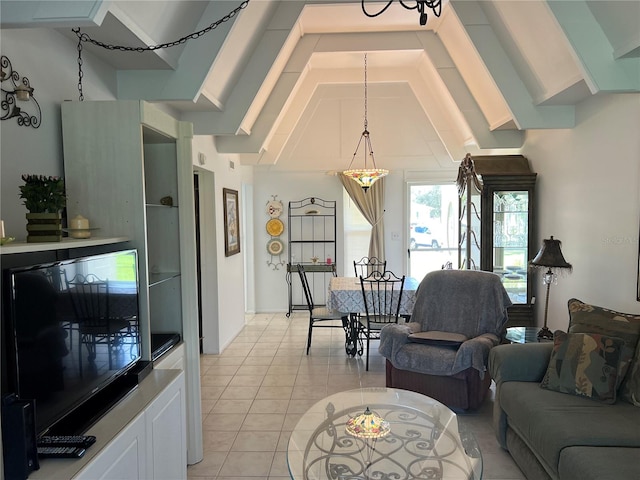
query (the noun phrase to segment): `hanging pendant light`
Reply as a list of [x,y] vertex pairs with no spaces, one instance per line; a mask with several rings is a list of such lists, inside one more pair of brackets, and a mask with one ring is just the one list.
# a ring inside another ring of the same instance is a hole
[[[371,185],[378,179],[388,175],[389,171],[385,169],[379,169],[376,165],[372,146],[368,129],[367,110],[367,55],[365,52],[364,59],[364,63],[365,67],[364,74],[364,130],[358,142],[357,146],[347,170],[341,173],[357,182],[363,189],[366,192]],[[360,169],[351,169],[353,162],[364,139],[364,168]],[[370,155],[373,168],[367,168],[367,159]]]

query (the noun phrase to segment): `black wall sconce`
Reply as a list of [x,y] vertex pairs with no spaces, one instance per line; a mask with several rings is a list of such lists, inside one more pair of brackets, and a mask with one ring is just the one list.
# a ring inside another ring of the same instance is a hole
[[[16,117],[18,125],[28,127],[39,128],[41,121],[41,110],[39,104],[33,94],[34,90],[31,86],[28,77],[20,77],[19,73],[13,69],[11,62],[7,56],[3,55],[0,58],[0,80],[2,96],[0,100],[0,107],[2,114],[0,120],[7,120]],[[35,105],[36,113],[32,114],[25,112],[19,107],[17,102],[22,102],[26,105],[31,106]]]

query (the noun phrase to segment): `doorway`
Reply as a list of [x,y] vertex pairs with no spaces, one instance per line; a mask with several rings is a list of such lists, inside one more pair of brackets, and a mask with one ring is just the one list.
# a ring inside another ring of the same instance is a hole
[[429,272],[449,267],[458,268],[458,202],[457,187],[452,184],[434,184],[418,183],[409,185],[408,192],[408,224],[407,244],[409,275],[420,280]]
[[215,207],[215,173],[204,169],[194,168],[194,197],[196,232],[196,247],[198,302],[199,312],[198,316],[201,354],[215,354],[220,353],[219,338],[217,263],[216,222]]

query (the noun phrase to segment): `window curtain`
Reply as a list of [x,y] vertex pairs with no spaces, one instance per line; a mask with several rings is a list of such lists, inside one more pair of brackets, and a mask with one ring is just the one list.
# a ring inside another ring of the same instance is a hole
[[384,262],[385,258],[383,215],[384,217],[384,204],[385,178],[380,178],[370,187],[366,193],[355,181],[339,172],[340,180],[348,194],[362,214],[372,227],[368,253],[369,257],[376,257]]

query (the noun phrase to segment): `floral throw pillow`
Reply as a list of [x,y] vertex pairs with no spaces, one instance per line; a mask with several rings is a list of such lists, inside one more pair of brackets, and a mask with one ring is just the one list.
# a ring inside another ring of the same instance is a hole
[[[636,378],[635,387],[635,393],[631,392],[629,383],[632,371],[636,372],[636,377],[640,377],[639,367],[635,365],[640,359],[633,360],[640,337],[640,315],[623,313],[597,306],[587,304],[577,299],[573,298],[568,301],[568,306],[570,318],[569,333],[597,333],[622,339],[624,343],[621,360],[618,381],[622,398],[631,403],[633,394],[640,399],[640,378]],[[633,363],[635,368],[630,368]]]
[[557,330],[554,334],[554,345],[547,371],[541,383],[541,388],[593,399],[605,403],[615,403],[621,354],[624,343],[622,339],[594,333],[567,333]]

